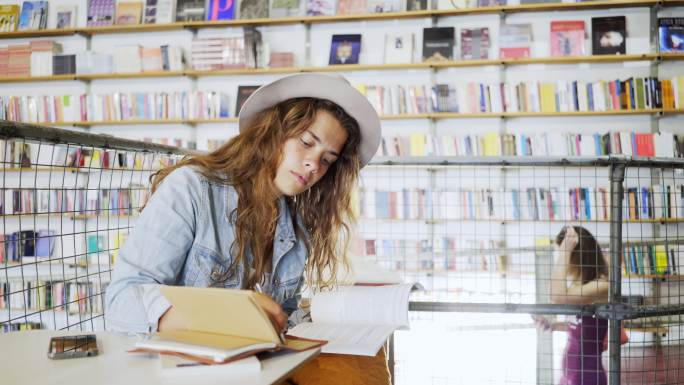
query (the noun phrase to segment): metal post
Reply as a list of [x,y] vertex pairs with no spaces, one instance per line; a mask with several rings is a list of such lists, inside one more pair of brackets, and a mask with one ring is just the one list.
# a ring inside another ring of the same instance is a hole
[[[621,303],[621,259],[620,257],[622,249],[622,220],[624,187],[623,186],[625,171],[625,163],[619,162],[611,165],[610,175],[611,185],[611,207],[610,240],[609,301],[612,306]],[[621,320],[614,315],[609,318],[609,326],[608,330],[609,336],[609,348],[608,383],[611,385],[620,385],[620,379],[621,366],[620,355],[620,336]]]

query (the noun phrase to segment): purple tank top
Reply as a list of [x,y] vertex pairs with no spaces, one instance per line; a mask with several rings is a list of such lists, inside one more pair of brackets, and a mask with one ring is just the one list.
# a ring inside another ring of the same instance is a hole
[[563,373],[561,379],[560,385],[607,385],[607,377],[602,362],[601,357],[603,340],[606,334],[608,326],[606,319],[600,319],[589,316],[583,316],[578,318],[576,323],[569,326],[567,343],[563,360]]

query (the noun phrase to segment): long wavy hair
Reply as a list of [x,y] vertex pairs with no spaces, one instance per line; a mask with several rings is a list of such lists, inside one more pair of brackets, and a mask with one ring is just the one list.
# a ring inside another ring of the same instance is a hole
[[[272,265],[274,235],[278,217],[278,202],[281,195],[274,183],[277,169],[282,160],[282,151],[285,141],[303,134],[314,122],[319,111],[327,111],[334,116],[349,136],[339,156],[317,183],[304,192],[294,197],[285,197],[288,207],[294,218],[299,217],[305,229],[294,223],[297,234],[305,243],[308,253],[304,276],[313,289],[329,288],[334,284],[340,263],[348,269],[347,253],[351,232],[351,226],[355,220],[352,204],[352,193],[357,181],[360,165],[358,149],[361,137],[358,123],[339,106],[330,101],[313,98],[294,98],[282,102],[259,113],[241,132],[215,151],[205,155],[187,157],[176,164],[159,170],[150,177],[153,193],[167,175],[179,167],[194,166],[199,172],[212,181],[234,187],[238,195],[238,208],[227,214],[234,227],[235,240],[230,250],[233,259],[228,271],[228,276],[235,274],[240,264],[244,267],[244,288],[253,288],[257,281],[261,283]],[[248,265],[248,249],[253,255],[252,267]],[[250,267],[255,271],[249,275]]]
[[[571,254],[568,269],[568,273],[575,279],[579,279],[583,285],[603,276],[608,277],[608,268],[599,244],[593,235],[583,227],[579,226],[572,226],[578,235],[578,242]],[[556,244],[560,245],[564,239],[567,227],[564,227],[559,233],[556,238]]]

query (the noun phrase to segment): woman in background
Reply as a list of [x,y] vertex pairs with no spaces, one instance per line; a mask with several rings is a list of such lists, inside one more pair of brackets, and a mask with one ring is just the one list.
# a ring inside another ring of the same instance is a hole
[[[588,304],[607,301],[608,287],[608,268],[597,241],[591,233],[581,226],[567,226],[560,231],[556,238],[556,259],[551,276],[551,302],[559,304]],[[568,337],[562,364],[563,371],[560,385],[607,385],[607,376],[601,360],[601,354],[603,350],[603,341],[607,332],[607,320],[590,316],[578,316],[576,322],[567,325]],[[564,327],[551,326],[547,320],[536,315],[535,321],[547,329],[562,330]]]

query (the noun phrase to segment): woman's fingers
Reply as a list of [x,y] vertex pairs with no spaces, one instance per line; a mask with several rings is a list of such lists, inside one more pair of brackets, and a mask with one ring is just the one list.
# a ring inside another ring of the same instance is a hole
[[277,331],[280,332],[284,331],[286,329],[288,317],[279,304],[275,302],[272,298],[264,294],[260,293],[255,293],[257,301],[261,308],[266,312]]

